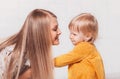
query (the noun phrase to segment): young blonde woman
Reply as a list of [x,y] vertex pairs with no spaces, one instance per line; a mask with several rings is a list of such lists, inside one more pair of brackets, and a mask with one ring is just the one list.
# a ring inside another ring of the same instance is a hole
[[53,79],[53,64],[51,54],[51,46],[54,45],[58,45],[59,43],[59,36],[61,33],[61,32],[58,27],[58,24],[56,15],[49,11],[41,9],[35,9],[28,15],[23,25],[23,26],[19,32],[10,37],[6,40],[1,43],[0,44],[0,77],[3,79],[23,79],[23,77],[25,74],[23,73],[29,74],[27,77],[26,75],[24,79]]

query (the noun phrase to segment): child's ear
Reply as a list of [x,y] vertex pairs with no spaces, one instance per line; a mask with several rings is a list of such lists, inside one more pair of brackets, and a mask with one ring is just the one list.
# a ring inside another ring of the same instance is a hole
[[87,34],[85,37],[85,41],[88,42],[92,41],[92,37],[91,33]]
[[85,36],[85,41],[88,42],[92,41],[92,37],[90,36]]

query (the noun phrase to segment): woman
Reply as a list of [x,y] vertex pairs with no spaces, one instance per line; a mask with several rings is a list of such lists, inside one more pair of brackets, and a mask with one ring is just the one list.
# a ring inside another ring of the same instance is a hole
[[[59,36],[61,33],[61,32],[58,27],[57,17],[51,12],[46,10],[40,9],[35,9],[28,15],[20,31],[6,40],[0,44],[0,54],[2,57],[5,63],[4,64],[3,62],[1,67],[3,72],[1,73],[3,79],[16,79],[21,78],[21,75],[24,75],[24,71],[26,73],[28,72],[32,73],[30,74],[32,75],[27,77],[31,79],[53,79],[53,64],[51,54],[51,46],[54,45],[58,45],[59,43]],[[1,61],[0,63],[1,65]]]

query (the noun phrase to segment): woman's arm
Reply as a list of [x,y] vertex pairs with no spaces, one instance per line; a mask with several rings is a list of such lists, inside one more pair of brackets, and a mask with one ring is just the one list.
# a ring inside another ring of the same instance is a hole
[[31,79],[31,74],[32,76],[31,72],[31,68],[29,68],[29,69],[25,71],[25,72],[20,75],[18,79]]

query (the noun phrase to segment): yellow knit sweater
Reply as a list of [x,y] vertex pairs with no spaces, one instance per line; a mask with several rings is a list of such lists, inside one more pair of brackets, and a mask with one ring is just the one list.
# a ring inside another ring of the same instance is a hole
[[60,67],[68,65],[68,79],[105,79],[105,75],[103,63],[102,59],[95,46],[87,42],[82,42],[80,43],[73,48],[73,50],[68,53],[55,58],[54,60],[55,64],[56,67]]

